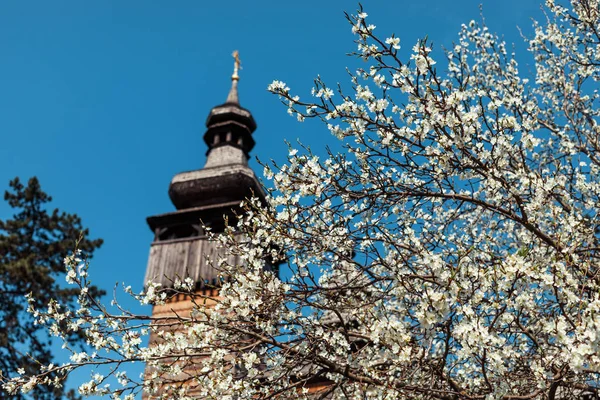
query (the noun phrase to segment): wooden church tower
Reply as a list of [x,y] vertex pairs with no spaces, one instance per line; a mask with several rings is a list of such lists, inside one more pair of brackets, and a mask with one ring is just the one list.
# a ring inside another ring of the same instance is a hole
[[245,199],[254,195],[264,200],[265,194],[254,172],[248,165],[249,153],[255,144],[252,134],[257,127],[251,112],[240,106],[237,92],[239,59],[234,51],[235,63],[231,89],[225,103],[214,107],[208,115],[204,140],[208,147],[206,163],[201,169],[179,173],[173,177],[169,187],[169,196],[177,211],[148,217],[147,221],[154,234],[144,283],[152,281],[161,283],[163,287],[172,286],[172,281],[177,277],[182,280],[188,276],[195,280],[198,289],[214,286],[218,277],[215,271],[206,262],[206,258],[217,254],[219,250],[215,243],[209,242],[203,230],[202,225],[210,226],[214,233],[224,230],[224,216],[233,217],[235,212],[240,212],[240,203]]
[[[208,147],[206,163],[201,169],[179,173],[173,177],[169,187],[169,196],[177,211],[148,217],[147,222],[154,233],[145,278],[146,285],[150,282],[161,283],[163,288],[173,287],[173,282],[177,279],[183,280],[188,277],[194,279],[196,293],[204,298],[205,305],[209,307],[218,300],[219,275],[207,260],[217,260],[223,252],[216,243],[209,241],[202,226],[209,226],[216,233],[224,230],[224,216],[230,217],[230,221],[234,220],[234,215],[241,212],[240,203],[245,199],[255,195],[265,201],[265,194],[254,172],[248,165],[249,153],[255,144],[252,134],[257,127],[251,112],[240,106],[237,92],[239,59],[234,51],[235,62],[231,89],[224,104],[214,107],[208,115],[204,140]],[[189,316],[194,302],[187,296],[179,295],[171,298],[165,304],[153,306],[153,317]],[[149,344],[161,342],[153,333]],[[146,370],[147,377],[153,372]],[[233,264],[238,260],[230,259]]]

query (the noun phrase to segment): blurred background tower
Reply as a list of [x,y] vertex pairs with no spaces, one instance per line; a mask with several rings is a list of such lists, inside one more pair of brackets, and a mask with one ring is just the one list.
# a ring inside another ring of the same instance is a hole
[[[248,165],[249,153],[255,144],[252,134],[257,127],[251,112],[240,106],[238,96],[238,71],[240,64],[237,52],[234,52],[235,63],[231,89],[224,104],[218,105],[211,110],[206,121],[207,130],[203,137],[208,149],[206,162],[203,168],[174,175],[169,187],[169,195],[177,211],[148,217],[147,221],[154,234],[145,279],[145,286],[150,282],[160,283],[163,288],[173,287],[173,282],[177,279],[182,281],[189,276],[195,283],[195,291],[208,307],[218,301],[220,276],[209,261],[222,257],[224,252],[216,243],[209,241],[202,226],[209,226],[214,233],[222,232],[225,226],[224,217],[234,222],[236,213],[241,213],[240,203],[245,199],[254,195],[265,201],[265,194],[253,171]],[[194,304],[190,296],[179,295],[171,297],[165,304],[153,306],[153,317],[164,317],[189,316]],[[152,334],[150,340],[151,344],[157,341],[157,334]],[[229,259],[233,263],[238,263],[237,259]]]
[[234,51],[235,63],[231,89],[225,103],[214,107],[210,112],[206,122],[207,130],[203,137],[208,147],[206,165],[201,169],[179,173],[172,180],[169,187],[169,195],[177,211],[153,216],[147,218],[148,223],[155,236],[151,248],[145,280],[160,283],[165,287],[172,286],[172,279],[190,277],[197,283],[198,288],[214,286],[218,277],[216,272],[204,261],[218,251],[216,245],[207,241],[202,225],[210,226],[213,232],[221,232],[224,227],[224,216],[233,217],[235,212],[240,212],[240,202],[253,195],[265,200],[265,194],[253,171],[248,165],[249,153],[255,144],[252,134],[257,127],[251,112],[240,106],[238,98],[238,75],[239,59]]

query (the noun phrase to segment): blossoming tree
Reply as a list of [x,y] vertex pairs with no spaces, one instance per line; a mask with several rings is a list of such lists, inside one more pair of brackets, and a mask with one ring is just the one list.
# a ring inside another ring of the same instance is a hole
[[[112,368],[79,387],[83,394],[110,394],[115,398],[131,398],[142,389],[165,398],[184,398],[192,386],[198,398],[483,399],[551,399],[596,398],[600,385],[600,139],[598,89],[600,74],[600,8],[597,0],[573,0],[569,7],[546,1],[547,22],[534,24],[535,35],[527,41],[537,69],[532,81],[521,76],[517,62],[500,39],[476,21],[462,27],[456,46],[446,51],[446,60],[434,60],[427,40],[418,41],[409,60],[398,58],[399,38],[378,38],[364,11],[348,16],[358,45],[357,55],[367,60],[369,67],[352,74],[352,93],[332,89],[318,78],[310,101],[294,96],[284,83],[275,81],[270,87],[299,119],[320,118],[343,144],[345,152],[319,158],[307,149],[291,151],[286,164],[265,166],[265,176],[272,181],[271,208],[249,200],[246,214],[217,239],[245,260],[243,265],[227,265],[226,259],[212,260],[223,276],[219,304],[209,310],[197,296],[193,314],[164,320],[112,311],[88,295],[87,265],[75,256],[66,259],[69,280],[81,288],[80,309],[72,310],[51,302],[47,310],[30,310],[55,336],[64,337],[74,330],[85,330],[92,351],[73,353],[70,364],[48,366],[40,375],[4,377],[5,391],[25,391],[53,377],[67,375],[73,370],[107,364]],[[177,279],[174,291],[152,285],[136,298],[154,305],[181,291],[193,297],[193,282]],[[290,264],[293,276],[283,281],[264,266],[281,259]],[[148,362],[147,374],[139,379],[126,375],[128,362]],[[154,330],[161,340],[143,347],[141,337]]]

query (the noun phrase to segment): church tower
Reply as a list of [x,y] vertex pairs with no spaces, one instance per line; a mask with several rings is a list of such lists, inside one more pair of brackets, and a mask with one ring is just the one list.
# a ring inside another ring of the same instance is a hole
[[179,173],[173,177],[169,187],[169,196],[177,211],[148,217],[147,221],[154,234],[144,283],[152,282],[161,283],[163,287],[171,287],[173,279],[190,277],[195,281],[198,289],[215,287],[218,275],[206,262],[206,258],[218,253],[218,247],[207,240],[202,225],[209,226],[214,233],[224,230],[224,216],[233,218],[236,212],[240,212],[240,202],[254,195],[264,200],[265,194],[254,172],[248,165],[249,153],[255,144],[252,134],[257,126],[250,111],[240,106],[237,89],[239,78],[238,74],[239,62],[238,54],[234,51],[235,63],[231,89],[224,104],[214,107],[208,115],[204,140],[208,147],[206,163],[201,169]]
[[[147,221],[155,236],[151,246],[145,279],[145,286],[150,282],[159,283],[165,288],[173,287],[174,280],[194,279],[196,293],[204,299],[205,306],[210,307],[218,301],[219,291],[219,275],[208,260],[217,260],[224,252],[216,243],[209,241],[202,226],[209,226],[214,233],[222,232],[225,226],[224,217],[235,220],[235,215],[241,213],[240,203],[253,195],[265,201],[265,194],[256,176],[248,164],[249,153],[255,145],[252,135],[257,126],[251,113],[240,105],[238,97],[238,71],[240,64],[237,52],[234,52],[235,63],[231,89],[224,103],[213,108],[208,115],[204,140],[208,147],[206,163],[201,169],[179,173],[173,177],[169,187],[169,196],[177,211],[147,217]],[[190,315],[194,303],[188,296],[179,295],[171,297],[165,304],[153,306],[153,316],[167,318]],[[154,333],[150,339],[150,345],[161,342]],[[238,260],[231,258],[229,262],[237,264]]]

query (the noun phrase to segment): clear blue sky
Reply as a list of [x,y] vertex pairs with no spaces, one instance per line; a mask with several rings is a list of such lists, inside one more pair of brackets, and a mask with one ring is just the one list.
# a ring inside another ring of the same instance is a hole
[[[117,280],[141,289],[152,234],[144,221],[147,216],[174,210],[166,193],[173,174],[202,167],[205,158],[204,123],[210,108],[225,101],[230,82],[233,49],[239,49],[242,61],[239,102],[253,113],[259,127],[254,135],[257,143],[252,155],[282,161],[288,149],[284,142],[298,139],[316,149],[333,142],[324,126],[317,124],[298,124],[265,88],[274,79],[284,80],[298,95],[309,95],[313,79],[319,73],[328,83],[347,82],[345,66],[356,67],[362,63],[345,56],[356,47],[343,11],[355,12],[357,2],[336,0],[276,1],[137,1],[29,1],[7,0],[0,3],[0,190],[4,190],[11,178],[38,175],[43,188],[54,197],[53,206],[80,215],[93,236],[106,240],[92,263],[91,276],[95,283],[110,290]],[[366,1],[362,3],[381,36],[394,32],[400,39],[406,55],[417,39],[427,35],[438,48],[451,45],[462,23],[479,18],[479,0]],[[531,33],[531,17],[542,18],[539,0],[483,1],[483,12],[491,31],[502,33],[508,42],[516,42],[519,53],[525,48],[516,26]],[[0,220],[11,216],[7,205],[0,202]]]

